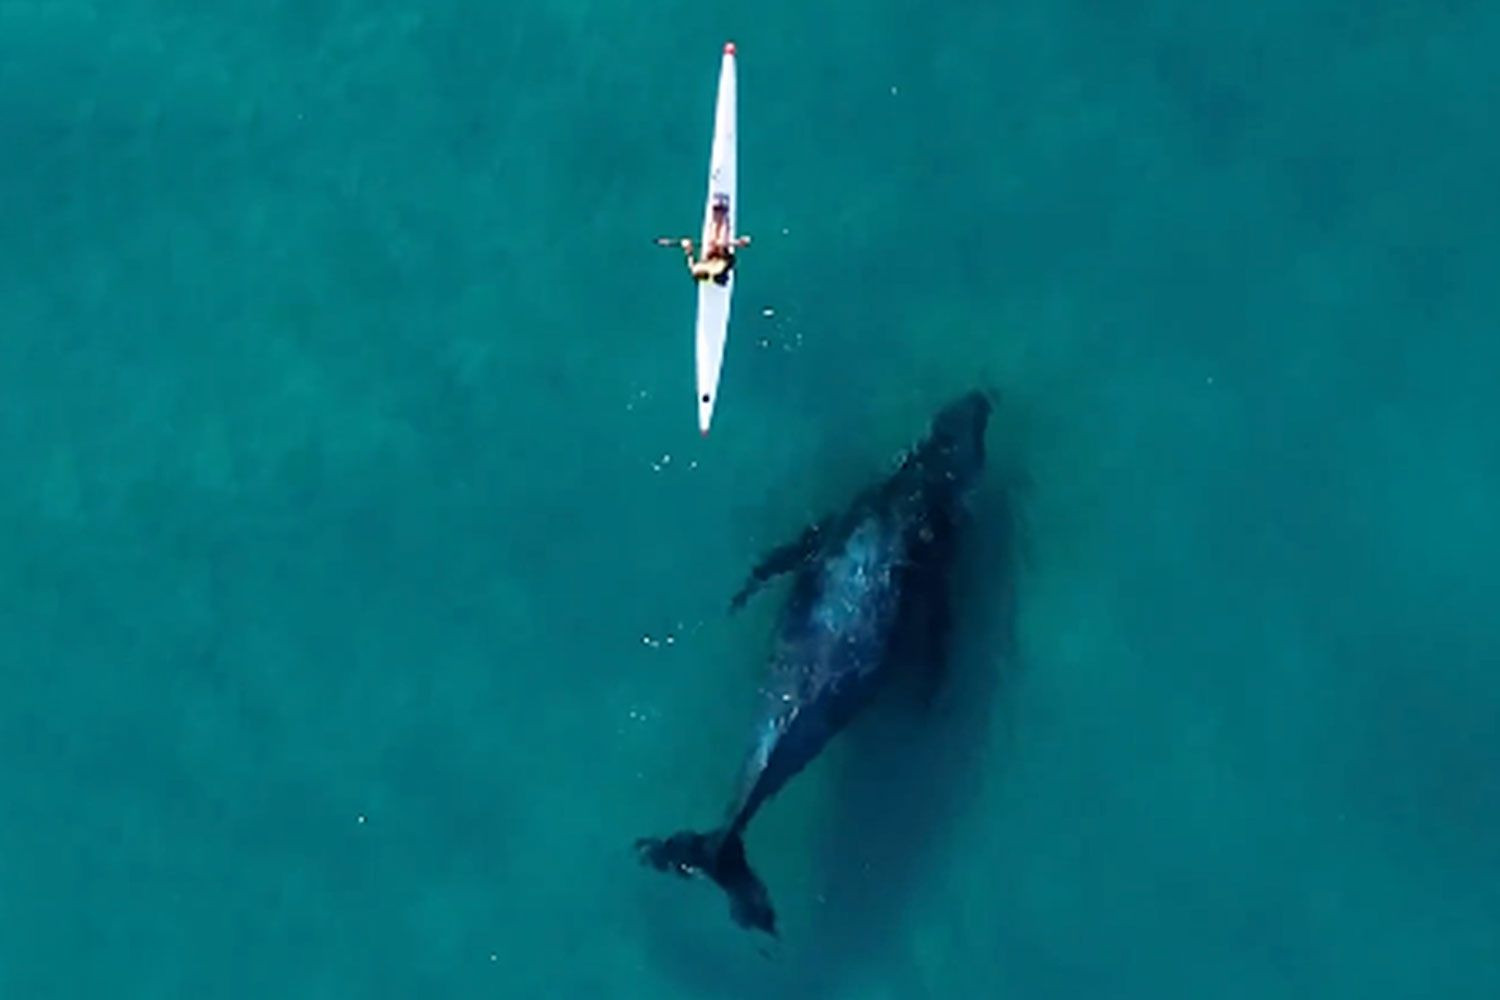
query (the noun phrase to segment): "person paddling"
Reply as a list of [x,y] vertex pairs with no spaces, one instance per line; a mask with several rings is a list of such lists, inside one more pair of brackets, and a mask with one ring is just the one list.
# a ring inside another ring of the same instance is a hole
[[730,230],[728,197],[716,194],[713,200],[709,238],[701,258],[694,258],[695,243],[690,237],[675,238],[659,237],[655,242],[660,246],[679,246],[684,253],[688,269],[695,282],[712,281],[721,286],[727,285],[730,273],[736,262],[736,249],[748,246],[752,240],[749,236],[731,237]]

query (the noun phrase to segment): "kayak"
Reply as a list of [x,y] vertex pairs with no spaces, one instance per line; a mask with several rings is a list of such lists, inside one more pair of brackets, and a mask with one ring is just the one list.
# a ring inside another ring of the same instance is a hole
[[[733,42],[727,42],[723,49],[716,102],[707,194],[700,247],[707,247],[712,237],[713,210],[716,199],[727,201],[730,246],[736,235],[737,203],[736,177],[737,165],[736,49]],[[735,271],[731,269],[723,286],[712,281],[699,281],[695,344],[695,358],[699,427],[702,434],[707,436],[714,412],[727,337]]]

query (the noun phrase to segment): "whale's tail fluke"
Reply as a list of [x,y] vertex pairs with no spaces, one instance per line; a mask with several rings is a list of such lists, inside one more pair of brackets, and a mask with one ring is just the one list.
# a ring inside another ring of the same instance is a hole
[[735,830],[720,830],[709,833],[679,832],[665,839],[645,838],[637,840],[635,846],[642,862],[660,871],[673,873],[682,877],[707,876],[729,896],[731,914],[738,925],[776,936],[775,915],[766,888],[748,864],[742,836]]

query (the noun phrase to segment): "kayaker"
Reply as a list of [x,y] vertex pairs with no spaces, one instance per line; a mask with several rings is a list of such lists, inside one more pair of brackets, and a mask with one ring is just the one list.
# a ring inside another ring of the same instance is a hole
[[689,270],[695,281],[702,282],[711,280],[722,286],[727,284],[729,275],[735,264],[735,249],[749,245],[751,241],[749,236],[742,236],[732,241],[728,239],[729,224],[727,199],[721,196],[714,199],[710,239],[701,259],[694,259],[694,241],[686,237],[676,240],[666,237],[658,238],[656,242],[662,246],[678,245],[683,250]]

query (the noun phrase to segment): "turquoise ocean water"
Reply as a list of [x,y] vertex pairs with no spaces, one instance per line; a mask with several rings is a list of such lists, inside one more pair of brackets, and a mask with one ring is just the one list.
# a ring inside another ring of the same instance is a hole
[[[1496,417],[1500,6],[1474,2],[1090,2],[754,4],[310,0],[0,0],[0,668],[0,998],[195,997],[1493,997],[1500,994],[1500,418]],[[757,555],[886,470],[941,401],[980,383],[1001,398],[962,569],[953,684],[934,719],[877,711],[763,811],[748,844],[781,912],[784,940],[769,950],[731,925],[717,892],[641,870],[630,840],[716,819],[743,751],[777,592],[730,619],[724,605]],[[697,227],[719,50],[740,44],[743,257],[721,402],[711,438],[697,436],[691,386],[692,289],[677,257],[648,239]]]

